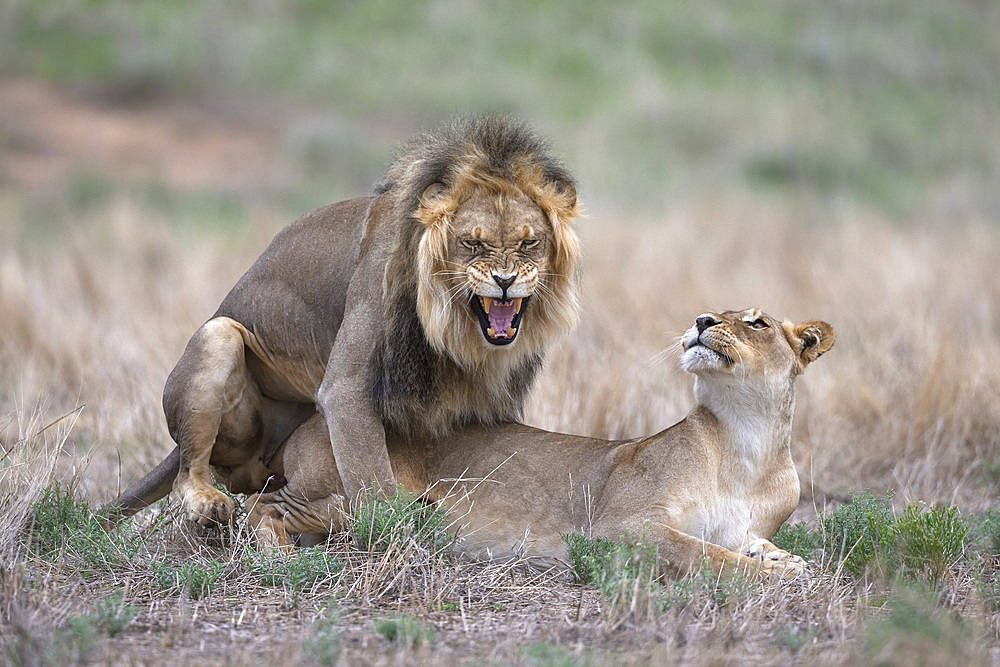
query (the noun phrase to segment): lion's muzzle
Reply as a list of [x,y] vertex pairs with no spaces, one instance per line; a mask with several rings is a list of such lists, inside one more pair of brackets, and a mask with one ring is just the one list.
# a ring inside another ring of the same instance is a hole
[[505,300],[473,294],[470,301],[470,305],[477,318],[486,341],[494,345],[507,345],[514,341],[518,333],[524,311],[530,297],[516,298]]

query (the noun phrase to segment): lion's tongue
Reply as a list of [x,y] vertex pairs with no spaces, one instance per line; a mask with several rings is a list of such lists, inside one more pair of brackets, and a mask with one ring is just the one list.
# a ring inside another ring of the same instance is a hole
[[514,317],[516,313],[516,306],[514,300],[506,302],[501,302],[494,299],[490,307],[488,315],[489,322],[497,337],[506,337],[508,328],[510,328]]

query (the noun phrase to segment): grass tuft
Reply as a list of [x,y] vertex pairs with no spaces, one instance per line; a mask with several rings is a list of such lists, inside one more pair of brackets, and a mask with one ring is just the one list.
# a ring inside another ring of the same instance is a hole
[[200,599],[210,594],[216,585],[224,569],[224,564],[216,561],[210,561],[206,563],[190,562],[176,566],[164,563],[154,563],[152,567],[155,583],[161,590],[168,591],[184,592],[192,599]]

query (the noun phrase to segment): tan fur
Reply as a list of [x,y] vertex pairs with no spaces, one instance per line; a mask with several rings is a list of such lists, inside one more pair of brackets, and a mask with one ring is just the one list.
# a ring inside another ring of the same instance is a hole
[[[755,310],[705,314],[682,338],[681,366],[695,375],[696,406],[685,420],[654,436],[626,441],[606,441],[548,432],[517,424],[465,428],[442,440],[390,439],[389,450],[396,479],[409,491],[446,506],[463,551],[480,557],[501,558],[523,555],[546,564],[564,562],[567,556],[561,534],[578,532],[613,539],[624,537],[652,542],[677,574],[690,573],[706,556],[717,571],[755,567],[790,576],[803,571],[802,560],[777,548],[769,540],[798,504],[799,485],[790,450],[795,377],[810,363],[834,344],[834,332],[827,323],[783,324]],[[248,498],[249,520],[263,543],[288,549],[293,534],[327,532],[345,528],[342,491],[320,419],[304,423],[290,438],[283,453],[288,484],[280,490]]]
[[[312,212],[283,230],[227,296],[213,318],[197,331],[165,384],[164,408],[171,435],[178,445],[176,468],[163,464],[125,492],[112,509],[126,516],[162,497],[168,478],[190,518],[205,524],[228,522],[232,515],[232,501],[211,485],[212,469],[232,491],[251,492],[282,483],[282,461],[274,454],[288,435],[318,409],[336,462],[330,473],[349,499],[366,489],[395,487],[385,438],[443,436],[460,424],[516,421],[547,344],[567,332],[577,318],[579,247],[569,223],[577,213],[576,191],[571,175],[547,153],[545,143],[519,122],[506,117],[488,116],[462,120],[404,146],[373,197],[343,202]],[[517,302],[516,322],[498,332],[472,306],[502,297],[499,312]],[[472,251],[473,229],[478,231],[480,245]]]

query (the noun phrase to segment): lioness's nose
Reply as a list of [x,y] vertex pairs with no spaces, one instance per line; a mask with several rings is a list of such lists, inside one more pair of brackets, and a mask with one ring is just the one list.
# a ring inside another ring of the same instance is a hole
[[696,319],[696,324],[699,335],[707,329],[719,323],[715,318],[709,315],[702,315]]

